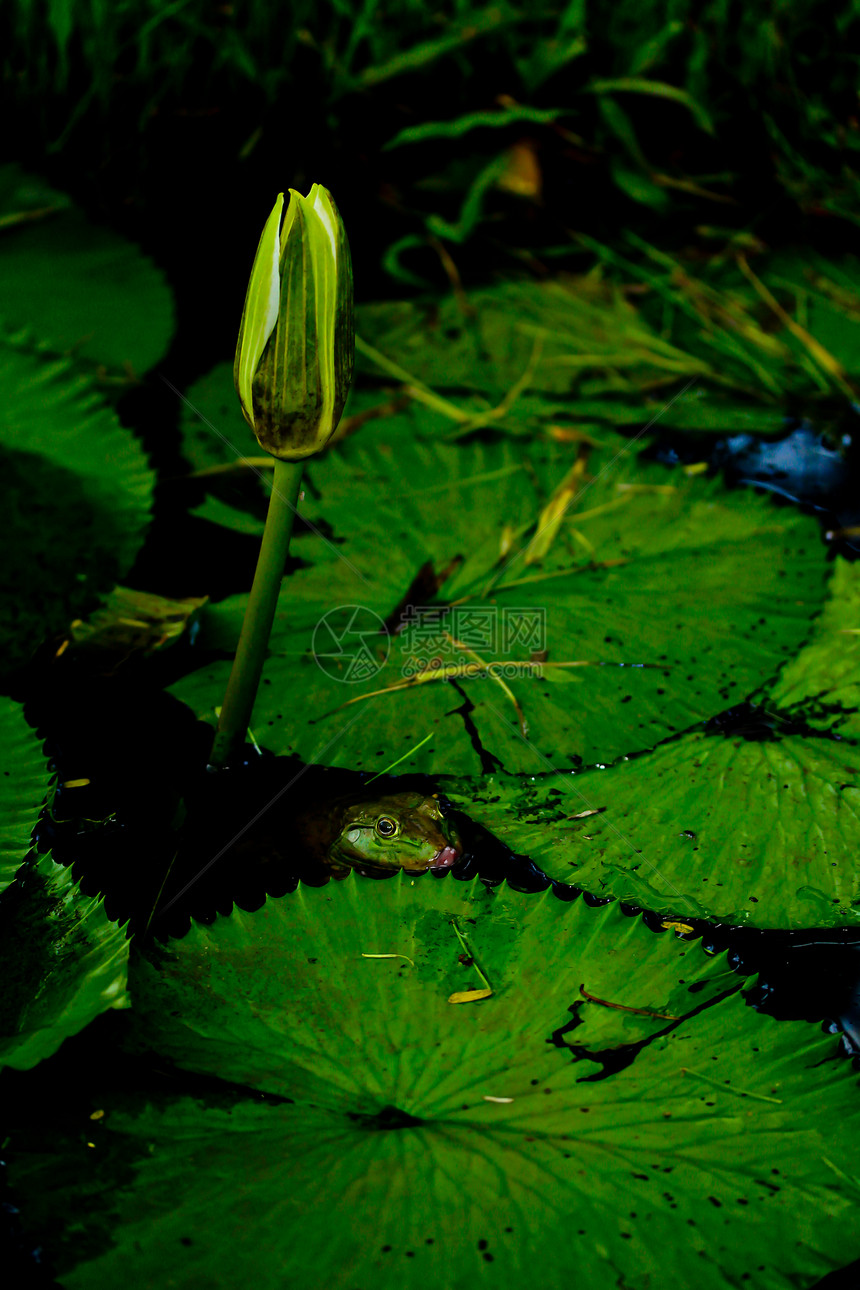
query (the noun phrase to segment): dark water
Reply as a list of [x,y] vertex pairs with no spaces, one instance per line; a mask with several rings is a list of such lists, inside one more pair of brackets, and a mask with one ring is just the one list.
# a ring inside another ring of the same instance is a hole
[[770,494],[776,500],[796,506],[818,518],[823,538],[831,552],[852,560],[860,553],[860,405],[840,403],[814,424],[805,417],[786,417],[783,433],[773,439],[747,434],[734,435],[727,433],[725,438],[680,432],[662,433],[644,455],[672,466],[708,460],[713,472],[720,472],[729,487],[751,487]]

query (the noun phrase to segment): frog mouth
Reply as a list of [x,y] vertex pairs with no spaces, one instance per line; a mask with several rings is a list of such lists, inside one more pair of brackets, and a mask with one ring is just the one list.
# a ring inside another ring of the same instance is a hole
[[436,871],[450,868],[459,858],[460,854],[460,850],[457,846],[447,845],[439,851],[431,862],[429,868]]

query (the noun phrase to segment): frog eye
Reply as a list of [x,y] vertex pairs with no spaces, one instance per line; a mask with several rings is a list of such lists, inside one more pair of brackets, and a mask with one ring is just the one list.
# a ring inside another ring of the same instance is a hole
[[376,830],[380,837],[385,838],[393,838],[398,832],[398,826],[397,822],[388,817],[383,816],[378,819],[376,823]]

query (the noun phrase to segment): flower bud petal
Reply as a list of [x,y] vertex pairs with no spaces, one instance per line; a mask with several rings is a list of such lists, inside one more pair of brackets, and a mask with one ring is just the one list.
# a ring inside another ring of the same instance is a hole
[[[290,201],[277,244],[270,233],[275,211],[267,224],[253,268],[237,348],[234,376],[244,413],[262,447],[279,458],[297,460],[321,449],[335,431],[343,410],[352,377],[354,335],[351,261],[344,226],[329,192],[315,183],[306,197],[290,189]],[[277,245],[277,313],[273,310],[274,288],[271,257]]]
[[234,368],[234,380],[243,412],[250,425],[254,429],[251,390],[253,375],[277,321],[280,296],[279,261],[280,257],[280,228],[285,196],[280,193],[263,230],[254,260],[241,321]]

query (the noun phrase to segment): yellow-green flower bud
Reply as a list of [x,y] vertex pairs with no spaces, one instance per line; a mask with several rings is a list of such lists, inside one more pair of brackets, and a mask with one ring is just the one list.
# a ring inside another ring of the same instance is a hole
[[234,381],[244,415],[262,448],[284,460],[299,460],[323,448],[338,426],[350,387],[354,355],[353,282],[348,240],[337,208],[328,190],[315,183],[306,198],[291,189],[286,215],[281,193],[261,235],[249,282],[235,356]]

